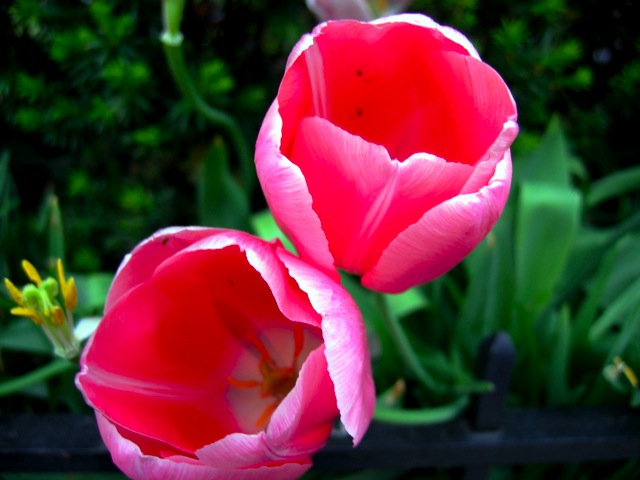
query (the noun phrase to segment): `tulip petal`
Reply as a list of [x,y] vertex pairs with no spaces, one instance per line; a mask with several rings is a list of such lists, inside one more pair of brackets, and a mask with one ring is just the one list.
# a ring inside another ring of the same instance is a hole
[[261,467],[238,470],[219,468],[199,462],[191,458],[178,456],[163,458],[144,454],[136,444],[120,434],[117,428],[102,415],[96,411],[96,416],[101,435],[112,456],[114,462],[130,479],[137,480],[205,480],[217,479],[222,480],[270,480],[274,478],[285,480],[292,480],[298,478],[312,466],[310,461],[293,462],[270,467]]
[[311,455],[325,444],[331,431],[332,423],[338,412],[335,406],[335,397],[332,383],[327,372],[324,349],[321,347],[310,354],[302,367],[298,380],[294,388],[279,405],[272,416],[265,432],[249,435],[241,433],[233,433],[220,440],[197,451],[198,458],[204,462],[224,468],[245,468],[249,466],[260,466],[294,461],[299,462],[308,461]]
[[266,431],[266,440],[271,450],[282,457],[303,456],[312,454],[324,446],[332,430],[333,421],[339,413],[336,404],[336,397],[333,384],[327,369],[327,361],[325,357],[325,347],[321,346],[309,354],[300,372],[296,386],[279,405],[272,417]]
[[294,157],[305,176],[311,195],[314,199],[313,208],[320,218],[334,258],[347,271],[362,274],[369,270],[378,259],[382,252],[398,234],[420,219],[424,212],[459,193],[472,171],[472,167],[457,163],[450,163],[427,154],[414,155],[404,162],[391,160],[385,148],[368,142],[333,125],[326,120],[316,117],[304,119],[301,123],[294,148]]
[[105,314],[110,310],[114,302],[123,296],[123,294],[150,277],[157,266],[177,252],[194,242],[195,240],[209,236],[216,232],[220,229],[193,227],[169,227],[159,231],[141,243],[123,259],[111,286],[105,304]]
[[[452,41],[438,29],[393,21],[379,24],[375,29],[369,24],[354,22],[332,22],[315,32],[313,39],[305,38],[286,72],[278,93],[279,112],[282,117],[281,152],[291,159],[290,145],[296,134],[298,122],[303,118],[316,115],[329,120],[334,124],[369,141],[386,147],[392,158],[403,160],[417,152],[426,152],[451,161],[472,164],[484,153],[500,130],[505,117],[515,111],[511,97],[498,74],[487,65],[470,55],[466,48]],[[319,110],[316,98],[325,98],[326,102]],[[452,138],[465,138],[465,141],[451,141]],[[488,109],[484,99],[490,99]]]
[[[106,316],[92,338],[81,359],[82,369],[77,378],[77,384],[83,392],[87,402],[113,421],[126,426],[131,431],[160,440],[186,453],[238,429],[224,395],[228,385],[225,379],[244,348],[228,331],[211,302],[188,301],[192,298],[208,298],[212,294],[205,282],[197,276],[185,275],[173,277],[167,275],[152,282],[145,282],[118,301]],[[211,349],[213,339],[224,348]]]
[[337,283],[321,275],[305,262],[281,249],[279,255],[293,277],[307,294],[314,308],[322,317],[322,333],[325,345],[325,352],[329,373],[334,385],[337,403],[342,422],[356,444],[360,442],[366,431],[371,420],[375,406],[375,391],[371,371],[371,365],[365,327],[357,306],[349,294]]
[[397,237],[383,253],[379,261],[372,270],[362,277],[362,284],[367,288],[388,293],[399,293],[415,285],[428,282],[443,274],[462,260],[486,235],[495,224],[506,202],[511,180],[511,162],[510,153],[508,150],[497,166],[494,176],[486,187],[473,194],[460,195],[428,211],[419,221]]
[[432,30],[434,35],[446,37],[446,38],[462,48],[471,56],[477,59],[481,59],[472,43],[460,32],[448,26],[440,25],[430,18],[421,14],[403,13],[374,20],[370,23],[374,25],[380,25],[392,23],[405,23]]
[[279,152],[281,119],[278,113],[278,103],[274,102],[267,114],[258,137],[256,149],[256,167],[266,200],[279,226],[296,247],[299,254],[307,258],[313,258],[316,266],[332,278],[339,282],[339,277],[329,250],[327,240],[322,230],[319,220],[312,207],[312,199],[300,169]]

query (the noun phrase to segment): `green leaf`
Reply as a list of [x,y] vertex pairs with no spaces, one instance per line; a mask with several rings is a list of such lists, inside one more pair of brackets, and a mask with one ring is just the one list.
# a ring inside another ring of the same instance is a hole
[[414,288],[399,294],[391,295],[391,294],[387,296],[390,308],[393,314],[400,318],[416,311],[427,307],[428,302],[420,290]]
[[570,152],[558,118],[554,117],[550,122],[539,146],[534,152],[521,163],[516,163],[514,167],[514,180],[550,184],[561,186],[570,186],[570,172],[571,166],[575,159]]
[[609,199],[621,196],[625,194],[636,190],[640,190],[640,165],[617,172],[591,183],[589,191],[585,199],[586,206],[591,208]]
[[[589,332],[589,339],[593,342],[597,342],[607,333],[612,331],[613,327],[620,326],[623,330],[627,329],[629,324],[636,322],[640,319],[640,278],[633,282],[612,302],[607,307],[594,323]],[[612,352],[610,356],[617,355],[621,355],[623,348],[618,344],[618,349]],[[624,338],[625,344],[629,342],[629,338]]]
[[559,312],[555,312],[549,320],[549,346],[550,362],[547,377],[547,388],[549,404],[553,406],[570,404],[575,401],[577,394],[582,393],[579,391],[572,392],[569,383],[569,365],[572,346],[572,330],[568,307],[564,307]]
[[0,336],[0,349],[24,352],[38,354],[52,354],[52,346],[39,327],[35,325],[32,321],[26,318],[18,318],[1,331]]
[[540,311],[551,298],[567,263],[579,223],[580,213],[580,197],[577,192],[556,184],[527,182],[521,186],[515,235],[515,259],[516,301],[524,314],[532,317]]
[[277,238],[282,242],[285,248],[295,254],[296,251],[293,245],[280,229],[270,211],[268,209],[254,214],[250,218],[251,227],[257,236],[265,240],[270,241]]
[[611,303],[628,285],[638,278],[640,278],[640,235],[633,235],[629,234],[622,238],[615,244],[614,249],[616,253],[610,274],[607,279],[606,285],[604,289],[602,301],[604,305]]
[[75,280],[78,292],[78,309],[87,314],[94,313],[99,313],[103,310],[108,291],[113,279],[113,273],[98,272],[89,274],[73,274]]
[[513,319],[514,290],[513,241],[514,206],[516,198],[512,197],[497,224],[482,243],[465,259],[464,264],[467,272],[468,284],[460,322],[458,322],[458,328],[460,345],[473,355],[479,339],[498,330],[505,329],[509,330]]
[[[602,260],[609,252],[615,243],[630,232],[640,228],[640,211],[636,213],[623,222],[612,228],[604,230],[600,230],[584,227],[577,233],[568,264],[562,279],[559,290],[563,294],[559,301],[564,301],[572,293],[584,284],[585,279],[589,278],[599,267]],[[631,264],[637,265],[637,261]]]
[[26,389],[45,381],[52,377],[62,374],[65,372],[78,369],[78,364],[67,360],[57,359],[46,365],[19,377],[4,381],[0,383],[0,397],[10,395]]
[[230,173],[227,150],[221,137],[216,137],[204,158],[201,172],[197,186],[197,192],[199,221],[200,225],[249,230],[249,202],[246,194]]

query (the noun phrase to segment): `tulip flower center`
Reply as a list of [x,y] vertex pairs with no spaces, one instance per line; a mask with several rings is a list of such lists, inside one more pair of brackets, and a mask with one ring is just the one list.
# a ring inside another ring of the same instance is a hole
[[233,387],[247,389],[258,388],[261,399],[271,398],[273,402],[266,406],[256,422],[257,428],[264,428],[278,405],[293,388],[297,380],[299,367],[298,363],[304,344],[304,334],[302,325],[296,323],[293,330],[294,344],[293,358],[290,364],[282,366],[276,362],[263,342],[253,335],[249,335],[248,340],[260,357],[258,368],[262,378],[258,380],[242,380],[229,376],[228,381]]

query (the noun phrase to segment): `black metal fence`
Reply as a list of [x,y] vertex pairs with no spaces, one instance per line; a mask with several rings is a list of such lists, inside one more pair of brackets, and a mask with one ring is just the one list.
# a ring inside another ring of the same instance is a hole
[[[467,415],[442,424],[430,426],[404,426],[373,422],[361,444],[353,449],[350,437],[338,435],[332,436],[325,448],[314,456],[314,469],[334,472],[366,469],[454,468],[465,480],[484,480],[491,466],[545,463],[572,463],[599,460],[620,460],[640,458],[640,411],[615,408],[504,409],[515,353],[509,338],[503,334],[497,334],[484,343],[480,351],[477,376],[494,382],[495,388],[493,392],[474,399]],[[112,472],[117,471],[101,439],[93,416],[70,414],[28,415],[0,415],[0,472]]]

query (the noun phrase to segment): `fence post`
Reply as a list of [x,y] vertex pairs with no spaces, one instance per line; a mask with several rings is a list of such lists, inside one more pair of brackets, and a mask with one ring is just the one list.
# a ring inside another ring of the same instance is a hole
[[[505,409],[506,400],[515,361],[516,350],[507,332],[497,332],[484,340],[480,346],[476,363],[475,372],[476,378],[489,381],[493,384],[493,390],[489,393],[473,395],[471,402],[468,419],[473,432],[480,438],[484,435],[494,436],[499,434]],[[490,465],[474,465],[464,468],[463,480],[486,480],[488,477]]]

